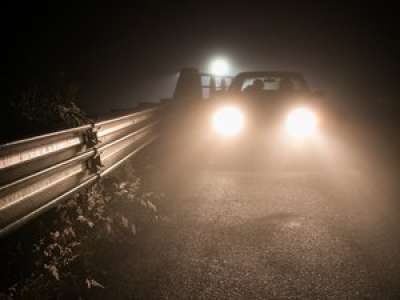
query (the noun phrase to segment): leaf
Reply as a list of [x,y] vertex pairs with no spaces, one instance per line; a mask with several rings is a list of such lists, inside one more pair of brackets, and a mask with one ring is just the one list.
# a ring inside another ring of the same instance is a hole
[[89,290],[92,286],[91,280],[87,279],[86,278],[85,282],[87,286],[87,287]]
[[155,212],[157,212],[157,208],[152,202],[148,200],[147,203],[148,207],[154,211]]
[[124,189],[127,185],[129,183],[125,182],[121,182],[123,183],[120,183],[119,187],[120,189]]
[[121,216],[122,225],[126,228],[130,227],[129,226],[129,222],[127,218],[123,216]]
[[90,280],[92,281],[92,286],[95,287],[104,288],[102,289],[106,288],[101,284],[95,280],[94,279]]
[[73,228],[71,226],[69,229],[69,232],[73,238],[76,238],[76,234]]
[[87,217],[86,219],[83,215],[79,215],[76,220],[83,223],[86,222],[87,222]]
[[58,231],[56,231],[52,233],[51,234],[53,238],[54,239],[58,239],[60,236],[60,232]]
[[112,233],[112,229],[110,224],[108,223],[106,223],[106,229],[108,234],[111,234]]
[[137,230],[135,224],[132,224],[131,227],[132,234],[135,235],[137,234]]
[[104,286],[95,280],[93,279],[88,279],[88,277],[85,281],[86,284],[88,289],[90,289],[94,287],[105,288]]
[[49,265],[45,264],[44,266],[45,270],[46,268],[50,273],[57,281],[60,280],[58,268],[54,265]]

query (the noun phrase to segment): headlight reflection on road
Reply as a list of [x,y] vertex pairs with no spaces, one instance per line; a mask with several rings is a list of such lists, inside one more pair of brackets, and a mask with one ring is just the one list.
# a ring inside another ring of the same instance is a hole
[[219,109],[214,113],[212,121],[213,127],[215,131],[223,136],[227,137],[231,137],[236,135],[240,133],[244,126],[244,116],[240,109],[236,107],[232,106],[227,106]]
[[286,129],[290,136],[301,139],[309,137],[314,135],[317,129],[318,121],[316,114],[309,109],[304,107],[300,107],[290,112],[286,120]]

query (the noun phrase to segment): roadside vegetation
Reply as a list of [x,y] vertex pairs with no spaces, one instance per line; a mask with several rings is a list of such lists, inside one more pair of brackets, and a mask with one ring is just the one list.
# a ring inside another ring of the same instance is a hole
[[[1,270],[0,299],[79,299],[107,287],[109,271],[107,261],[113,261],[113,256],[121,256],[126,249],[132,249],[136,242],[136,236],[159,223],[161,218],[157,203],[164,198],[162,194],[149,191],[142,183],[141,175],[132,162],[127,162],[125,165],[106,178],[69,199],[34,222],[29,224],[16,233],[1,242],[0,250]],[[90,121],[86,114],[74,103],[78,96],[78,90],[69,85],[63,89],[43,92],[37,85],[23,93],[14,101],[13,108],[20,113],[19,118],[27,128],[33,128],[32,132],[23,132],[28,135],[47,128],[58,129],[78,126]],[[142,161],[140,165],[145,166],[146,162]]]

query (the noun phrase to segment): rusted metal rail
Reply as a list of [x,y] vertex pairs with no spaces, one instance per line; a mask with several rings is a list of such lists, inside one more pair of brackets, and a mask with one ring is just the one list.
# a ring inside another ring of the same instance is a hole
[[0,238],[31,220],[83,188],[93,183],[99,178],[109,173],[133,155],[157,138],[160,115],[160,107],[155,107],[104,121],[79,127],[0,145]]

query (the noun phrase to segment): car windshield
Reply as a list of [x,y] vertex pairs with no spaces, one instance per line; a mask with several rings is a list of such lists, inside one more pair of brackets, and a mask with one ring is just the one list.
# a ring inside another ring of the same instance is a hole
[[246,78],[242,81],[240,89],[241,92],[264,91],[304,91],[305,87],[303,83],[295,78],[288,77],[268,76],[258,76],[256,77],[252,77]]

